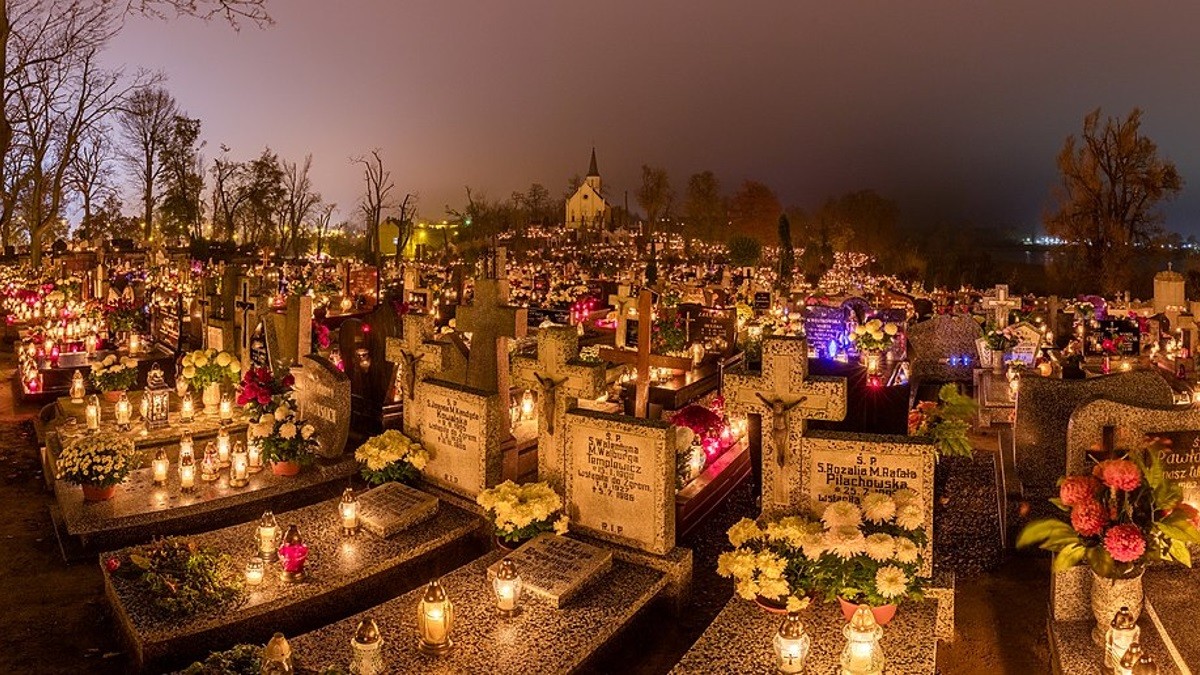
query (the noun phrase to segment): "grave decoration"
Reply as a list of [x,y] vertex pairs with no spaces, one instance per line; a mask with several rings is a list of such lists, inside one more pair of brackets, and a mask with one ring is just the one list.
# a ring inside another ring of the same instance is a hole
[[900,330],[899,324],[892,322],[885,322],[878,318],[874,318],[854,328],[851,335],[852,344],[863,357],[869,375],[879,375],[884,354],[890,350]]
[[90,377],[93,387],[111,401],[121,393],[136,388],[138,373],[138,365],[136,360],[128,357],[122,358],[110,353],[103,360],[92,364]]
[[992,368],[993,373],[1003,373],[1005,354],[1018,345],[1018,339],[1012,328],[1007,326],[1002,328],[990,323],[985,326],[984,335],[979,341],[979,354],[981,363]]
[[1017,540],[1017,547],[1038,546],[1055,554],[1052,567],[1057,574],[1077,565],[1086,564],[1094,575],[1091,604],[1097,624],[1093,631],[1095,641],[1102,644],[1105,631],[1120,608],[1127,607],[1136,621],[1142,610],[1142,577],[1148,564],[1174,562],[1190,566],[1189,544],[1200,544],[1200,512],[1184,502],[1181,488],[1165,474],[1162,449],[1151,441],[1139,447],[1115,452],[1115,457],[1098,462],[1089,474],[1067,476],[1060,481],[1059,494],[1050,501],[1068,516],[1069,522],[1053,518],[1036,520],[1026,525]]
[[397,430],[390,429],[365,441],[355,452],[355,457],[362,465],[362,477],[369,485],[379,485],[393,481],[411,485],[417,479],[429,460],[429,454],[419,443]]
[[676,459],[676,487],[680,490],[735,447],[745,434],[746,422],[744,416],[734,420],[727,417],[723,396],[717,395],[709,406],[696,403],[690,404],[672,415],[670,421],[673,425],[689,429],[692,433],[692,439],[689,445],[679,447]]
[[727,532],[734,550],[722,553],[718,561],[718,574],[734,578],[737,595],[774,611],[800,611],[815,597],[830,602],[838,599],[847,618],[860,603],[872,606],[880,623],[885,625],[895,613],[895,605],[911,599],[920,600],[925,583],[922,557],[929,539],[922,497],[913,490],[903,489],[891,493],[867,492],[859,501],[837,501],[826,504],[820,517],[790,516],[767,520],[761,525],[750,519],[742,519]]
[[56,460],[57,478],[81,486],[86,501],[93,502],[111,499],[118,485],[123,482],[133,468],[136,461],[133,442],[127,436],[110,433],[95,433],[78,438],[64,448]]
[[165,620],[176,620],[198,615],[235,609],[247,599],[243,587],[243,575],[235,568],[231,556],[207,547],[198,546],[186,538],[164,538],[147,545],[130,549],[120,557],[109,558],[109,572],[135,587],[135,592]]
[[522,587],[531,593],[547,601],[555,608],[561,608],[570,604],[571,600],[595,580],[611,569],[613,556],[609,550],[556,534],[544,533],[538,535],[507,555],[501,560],[488,567],[488,575],[495,583],[500,581],[506,565],[519,572]]
[[192,391],[200,391],[204,407],[213,415],[217,414],[220,401],[222,385],[237,381],[241,372],[241,365],[232,354],[212,348],[199,350],[183,355],[181,362],[181,376],[188,384]]
[[495,487],[481,491],[476,498],[476,503],[484,509],[492,522],[497,542],[506,548],[515,548],[545,532],[565,534],[568,528],[568,520],[563,511],[562,498],[545,482],[518,485],[511,481],[506,481]]
[[820,305],[813,305],[806,308],[804,316],[804,328],[810,351],[815,358],[834,359],[840,354],[844,355],[849,347],[850,339],[850,331],[847,326],[847,314],[845,308]]
[[971,426],[971,421],[977,412],[978,406],[971,397],[961,394],[954,383],[946,383],[939,391],[937,401],[921,401],[909,414],[909,435],[930,438],[934,443],[938,458],[949,456],[971,457],[973,453],[973,447],[968,436]]

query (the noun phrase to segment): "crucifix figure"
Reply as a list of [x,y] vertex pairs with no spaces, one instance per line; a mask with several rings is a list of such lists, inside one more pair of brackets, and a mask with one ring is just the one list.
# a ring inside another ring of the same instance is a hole
[[471,333],[471,345],[467,368],[467,386],[491,393],[497,392],[507,396],[509,367],[508,339],[524,337],[527,329],[527,308],[508,305],[508,283],[504,275],[505,263],[504,250],[500,248],[490,255],[495,257],[484,264],[488,274],[475,281],[474,297],[472,305],[460,305],[457,312],[457,326],[459,331]]
[[542,409],[542,414],[546,430],[550,434],[554,433],[555,394],[557,389],[569,379],[565,377],[556,380],[550,376],[546,376],[539,373],[533,373],[540,388],[539,399]]
[[618,287],[618,293],[609,296],[608,301],[615,309],[616,313],[616,331],[614,345],[617,349],[622,349],[626,348],[628,308],[637,298],[629,295],[631,289],[626,285],[622,285]]
[[984,306],[990,309],[994,312],[994,321],[998,329],[1003,329],[1009,325],[1009,314],[1011,310],[1019,306],[1019,303],[1009,297],[1008,292],[1008,286],[1000,284],[995,287],[996,297],[984,301]]
[[634,416],[645,419],[648,415],[650,376],[650,367],[680,368],[678,357],[665,357],[651,353],[651,337],[654,299],[652,290],[644,289],[639,293],[638,312],[638,331],[637,350],[633,351],[625,349],[601,348],[600,355],[602,359],[615,363],[634,364],[636,369]]
[[779,397],[769,400],[760,393],[754,393],[771,412],[771,432],[776,452],[776,460],[779,467],[783,467],[786,462],[786,456],[787,440],[789,432],[787,413],[794,408],[807,400],[807,396],[803,396],[791,403],[786,403]]

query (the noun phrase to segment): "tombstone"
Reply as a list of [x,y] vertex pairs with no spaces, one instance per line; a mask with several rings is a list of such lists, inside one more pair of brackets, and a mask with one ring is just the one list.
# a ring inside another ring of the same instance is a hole
[[772,294],[768,291],[758,291],[753,294],[751,307],[756,314],[762,314],[770,311],[772,307]]
[[[523,588],[531,594],[544,599],[555,608],[560,608],[569,603],[572,598],[592,581],[607,572],[612,567],[612,551],[576,540],[553,534],[546,533],[536,537],[505,557],[513,563],[520,574]],[[489,578],[495,578],[501,564],[501,560],[488,567]]]
[[261,322],[261,316],[269,307],[269,303],[258,297],[252,289],[252,279],[245,277],[240,277],[238,281],[238,293],[235,302],[235,328],[238,336],[237,343],[237,355],[244,370],[251,366],[251,355],[253,338],[257,329]]
[[604,393],[606,385],[604,365],[578,363],[578,334],[575,328],[567,326],[541,328],[537,336],[537,358],[518,356],[513,358],[514,380],[517,386],[538,392],[538,474],[539,480],[549,482],[560,494],[564,489],[563,469],[564,465],[565,439],[562,429],[565,413],[576,407],[580,398],[593,399]]
[[350,425],[351,401],[350,383],[346,375],[321,355],[305,355],[297,366],[292,368],[295,379],[294,389],[300,418],[314,427],[316,432],[313,436],[319,440],[318,456],[328,459],[336,459],[344,453]]
[[639,294],[638,306],[637,345],[636,351],[621,349],[601,348],[600,357],[610,362],[634,365],[636,369],[635,398],[633,409],[633,416],[643,418],[649,414],[650,367],[679,368],[691,367],[690,360],[682,360],[677,357],[668,357],[651,353],[651,335],[652,327],[649,318],[653,315],[654,293],[647,289],[642,289]]
[[427,378],[416,381],[416,402],[405,406],[405,417],[409,417],[409,407],[417,421],[417,437],[432,456],[423,472],[424,479],[444,489],[472,498],[484,489],[493,487],[500,482],[502,469],[501,444],[510,434],[508,396]]
[[851,297],[842,302],[841,306],[847,312],[847,319],[852,319],[858,324],[864,323],[873,312],[873,308],[869,302],[863,298],[859,297]]
[[484,277],[476,279],[473,304],[459,306],[457,314],[457,327],[459,331],[472,333],[471,348],[467,369],[467,386],[489,393],[499,392],[507,397],[509,389],[508,374],[509,368],[508,339],[525,337],[527,323],[526,308],[508,305],[508,281],[504,277],[505,263],[504,248],[494,251],[494,258],[486,261]]
[[761,417],[761,471],[763,491],[763,513],[768,516],[792,511],[801,503],[800,454],[808,420],[840,420],[846,416],[847,391],[845,378],[808,377],[808,345],[803,337],[770,336],[763,339],[762,372],[749,372],[744,365],[724,372],[723,387],[728,411],[732,414],[756,415]]
[[1033,366],[1040,353],[1044,332],[1029,322],[1023,321],[1012,326],[1011,331],[1018,343],[1011,350],[1011,360],[1017,361],[1029,367]]
[[732,308],[712,307],[703,307],[700,313],[696,330],[697,334],[696,338],[704,343],[708,350],[717,353],[723,358],[731,356],[736,352],[737,344],[737,320],[736,309]]
[[1099,328],[1091,334],[1090,338],[1087,342],[1088,352],[1092,354],[1106,354],[1105,343],[1110,341],[1117,354],[1123,356],[1136,356],[1140,354],[1141,340],[1141,333],[1140,324],[1135,320],[1124,318],[1120,319],[1110,318],[1099,321]]
[[364,492],[358,496],[358,512],[360,521],[364,529],[381,538],[389,538],[402,531],[431,518],[436,514],[439,500],[435,496],[396,482],[389,482]]
[[820,305],[813,305],[805,309],[804,319],[805,335],[811,351],[815,352],[816,358],[831,358],[839,353],[844,353],[849,341],[845,308]]
[[908,353],[912,366],[912,379],[915,386],[923,382],[942,383],[946,382],[971,381],[976,357],[976,340],[982,337],[981,328],[973,317],[960,315],[938,315],[928,320],[911,325],[907,328]]
[[996,286],[994,296],[988,298],[983,301],[983,306],[993,314],[992,322],[999,330],[1008,326],[1010,322],[1010,312],[1020,307],[1020,301],[1010,297],[1008,286],[1001,284]]
[[675,475],[677,454],[687,441],[687,430],[668,423],[584,410],[566,412],[566,508],[574,529],[601,539],[658,555],[667,554],[675,546]]

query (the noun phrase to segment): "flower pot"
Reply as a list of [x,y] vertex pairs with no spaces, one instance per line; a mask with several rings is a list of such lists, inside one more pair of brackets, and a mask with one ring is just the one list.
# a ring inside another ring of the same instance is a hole
[[985,338],[981,337],[976,340],[976,345],[980,364],[991,364],[992,352]]
[[782,602],[777,599],[766,598],[760,595],[756,595],[754,601],[758,606],[768,613],[773,614],[787,614],[787,607],[786,602]]
[[104,401],[115,404],[125,392],[124,390],[115,390],[111,391],[106,391],[101,393],[101,396]]
[[991,362],[992,370],[994,374],[1003,374],[1004,370],[1004,353],[1001,351],[992,351],[991,354],[992,361]]
[[219,383],[213,383],[206,386],[202,393],[202,402],[205,408],[210,408],[215,413],[219,406],[222,396],[220,385]]
[[529,539],[522,539],[516,542],[511,542],[506,541],[497,535],[494,535],[495,546],[500,549],[507,552],[513,552],[529,541]]
[[117,488],[116,484],[105,487],[83,484],[82,488],[84,496],[84,500],[88,502],[100,502],[112,499],[115,494]]
[[1122,607],[1126,607],[1136,620],[1140,615],[1143,603],[1143,569],[1138,570],[1136,576],[1123,579],[1107,579],[1092,573],[1091,605],[1093,614],[1097,624],[1093,629],[1092,634],[1094,641],[1100,645],[1104,644],[1106,632],[1110,625],[1114,616]]
[[[897,605],[893,604],[889,604],[878,607],[871,607],[871,611],[877,624],[881,626],[887,625],[895,616],[897,609]],[[859,605],[839,597],[839,601],[844,616],[847,622],[851,620]]]
[[272,473],[277,476],[296,476],[300,471],[301,467],[299,463],[294,461],[277,461],[272,464]]

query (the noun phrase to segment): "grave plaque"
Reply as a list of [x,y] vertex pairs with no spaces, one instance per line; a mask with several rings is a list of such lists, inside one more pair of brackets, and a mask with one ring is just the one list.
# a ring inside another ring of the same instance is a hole
[[307,355],[302,357],[299,367],[295,370],[296,380],[295,391],[300,418],[315,428],[314,436],[319,442],[317,453],[321,458],[339,458],[344,452],[348,436],[350,417],[350,383],[348,377],[320,355]]
[[[612,561],[611,551],[558,535],[546,533],[528,542],[505,558],[513,562],[521,577],[524,588],[533,594],[547,600],[556,608],[562,607],[580,590],[590,582],[610,569]],[[489,578],[494,577],[499,569],[500,560],[488,568]]]
[[752,307],[755,312],[765,312],[771,309],[771,292],[755,292],[753,298],[753,303]]
[[382,538],[388,538],[399,532],[428,519],[435,515],[438,507],[438,501],[436,497],[399,483],[392,482],[376,487],[358,496],[360,520],[364,529]]
[[1186,431],[1150,432],[1148,435],[1165,441],[1162,455],[1165,477],[1179,484],[1183,491],[1184,500],[1195,504],[1200,503],[1200,430],[1187,430]]
[[682,443],[681,430],[666,423],[587,411],[573,411],[566,415],[567,505],[572,523],[598,537],[661,555],[669,551],[675,544],[674,468],[677,445]]
[[1043,333],[1032,325],[1026,322],[1022,322],[1015,325],[1010,329],[1018,343],[1011,350],[1012,360],[1018,361],[1028,366],[1032,366],[1039,355],[1043,337]]
[[1138,321],[1127,319],[1105,319],[1100,321],[1099,330],[1094,333],[1090,351],[1097,354],[1105,352],[1105,342],[1110,341],[1116,354],[1127,356],[1137,356],[1140,352],[1141,331]]
[[224,350],[224,331],[222,327],[218,326],[208,325],[205,337],[205,347],[220,350]]
[[823,358],[829,358],[837,352],[843,351],[848,338],[847,329],[846,312],[844,308],[817,305],[807,308],[804,320],[805,331],[808,345]]

